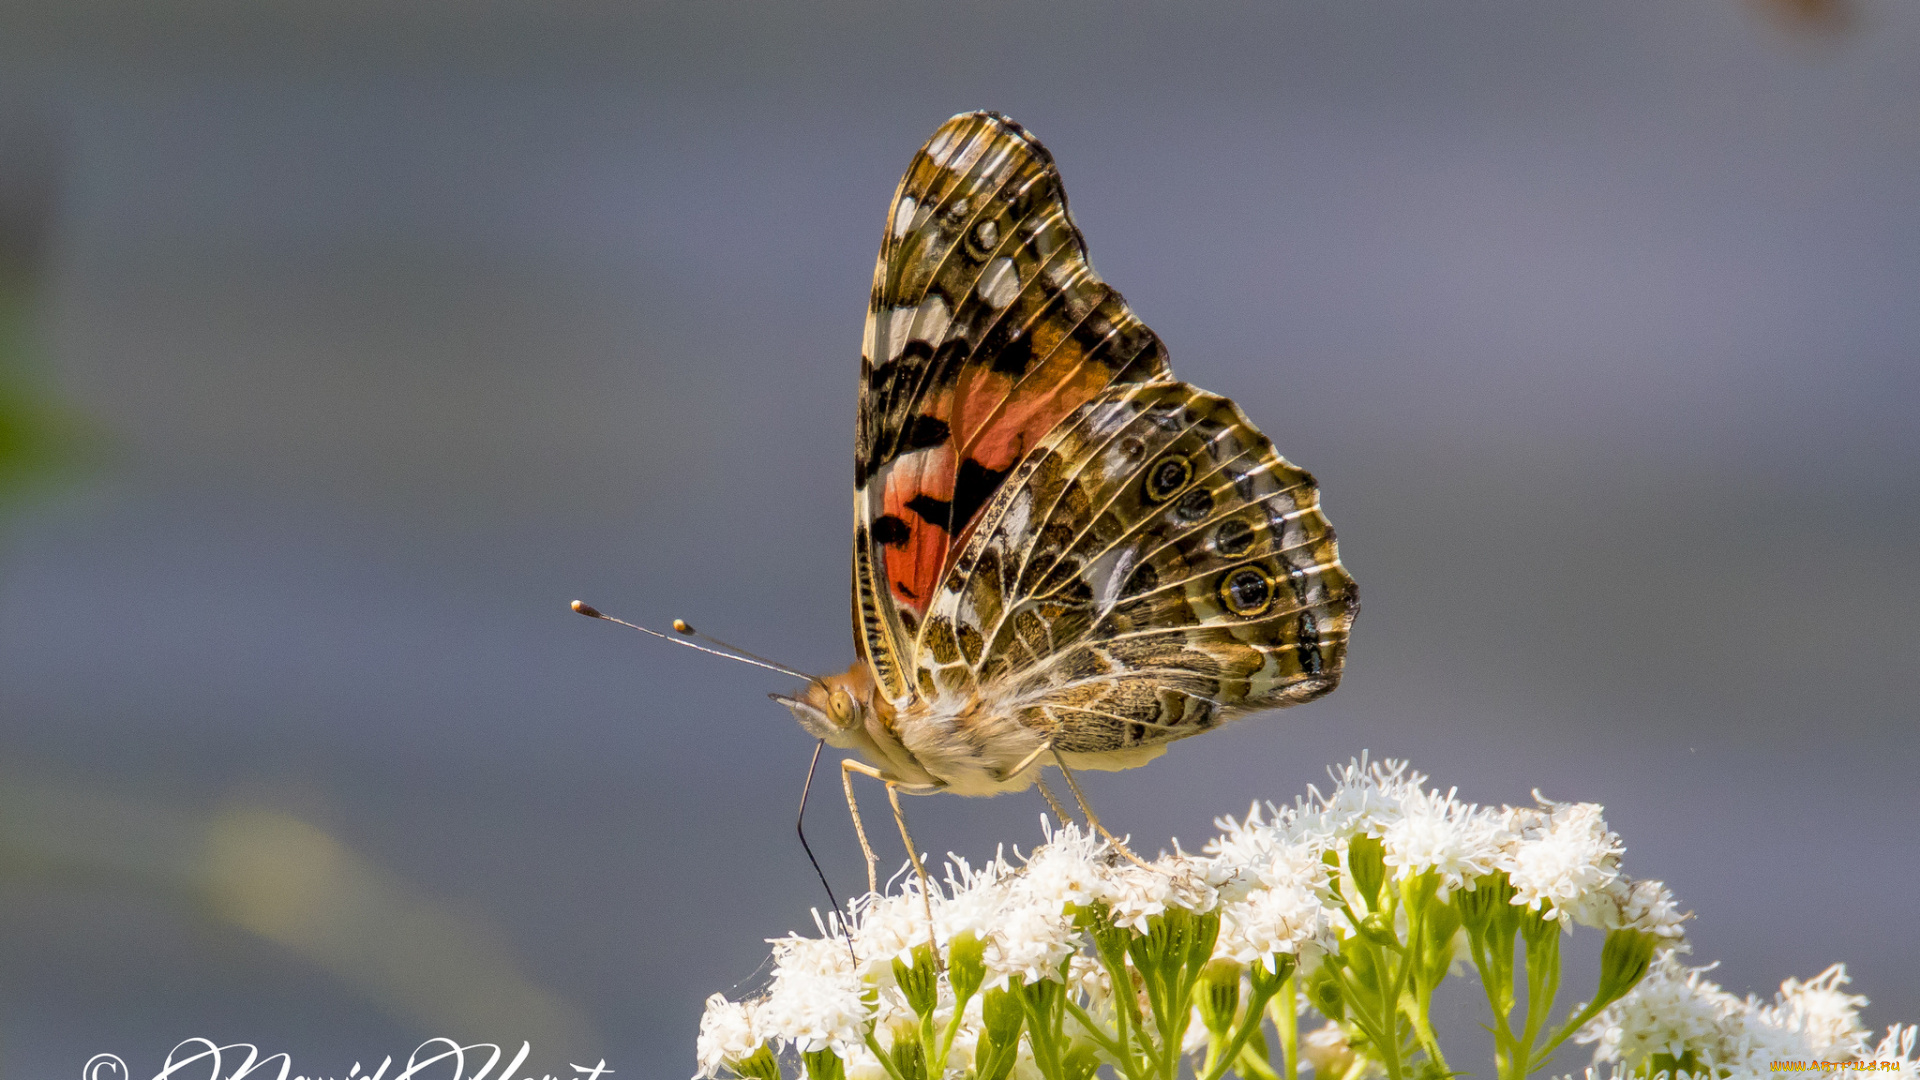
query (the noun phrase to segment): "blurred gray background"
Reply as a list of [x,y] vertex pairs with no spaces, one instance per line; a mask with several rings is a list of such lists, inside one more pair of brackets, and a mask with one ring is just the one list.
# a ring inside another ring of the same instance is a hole
[[[807,927],[819,896],[791,827],[810,742],[765,694],[790,683],[569,615],[574,597],[644,622],[678,617],[809,670],[846,665],[851,414],[863,307],[889,195],[915,147],[954,111],[1008,111],[1055,151],[1098,268],[1166,340],[1182,377],[1238,399],[1288,456],[1315,471],[1365,600],[1343,689],[1329,699],[1186,743],[1143,771],[1089,779],[1102,815],[1148,847],[1205,840],[1215,815],[1298,794],[1352,754],[1405,756],[1471,801],[1599,800],[1626,841],[1629,873],[1665,879],[1697,914],[1695,959],[1740,994],[1846,960],[1875,1027],[1920,1019],[1915,677],[1920,650],[1920,5],[1664,0],[1598,5],[1396,1],[1184,5],[332,3],[81,0],[0,8],[0,175],[22,332],[6,369],[41,466],[12,488],[0,533],[0,1076],[72,1077],[92,1053],[116,1051],[143,1077],[191,1035],[291,1052],[296,1074],[339,1076],[438,1034],[533,1046],[532,1075],[605,1059],[626,1077],[687,1076],[702,998],[755,984],[767,937]],[[923,845],[978,857],[1039,839],[1037,796],[909,803]],[[812,833],[843,893],[862,873],[844,811],[828,789]],[[1471,983],[1449,1022],[1471,1031]]]

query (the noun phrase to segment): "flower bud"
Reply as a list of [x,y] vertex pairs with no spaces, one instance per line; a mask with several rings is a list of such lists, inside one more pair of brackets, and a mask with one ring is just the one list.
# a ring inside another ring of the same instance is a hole
[[1277,992],[1283,982],[1294,974],[1298,961],[1293,953],[1275,953],[1256,961],[1250,968],[1252,986],[1257,996],[1268,997]]
[[1398,950],[1402,947],[1392,922],[1385,913],[1376,911],[1363,917],[1358,927],[1361,936],[1373,943],[1388,948]]
[[845,1080],[845,1064],[843,1059],[830,1048],[802,1054],[807,1080]]
[[1462,922],[1474,936],[1483,935],[1490,924],[1509,903],[1514,889],[1503,872],[1480,877],[1471,882],[1472,888],[1454,892],[1454,899]]
[[1656,936],[1639,930],[1629,928],[1610,931],[1602,947],[1601,971],[1594,1004],[1601,1005],[1618,1000],[1634,988],[1647,973],[1653,953],[1660,939]]
[[923,1019],[931,1014],[937,1004],[938,996],[938,978],[933,947],[924,943],[914,947],[911,954],[913,961],[911,967],[897,958],[892,961],[892,968],[898,985],[913,1011]]
[[1010,1044],[1016,1039],[1025,1017],[1024,1007],[1020,995],[1021,987],[1018,980],[1005,988],[988,991],[983,1003],[983,1018],[985,1026],[985,1033],[997,1042]]
[[1461,923],[1460,914],[1451,904],[1428,903],[1424,930],[1427,965],[1425,980],[1428,986],[1437,985],[1443,980],[1452,962],[1456,935]]
[[1549,942],[1557,946],[1562,927],[1552,908],[1537,909],[1527,908],[1522,910],[1520,920],[1521,933],[1530,955],[1535,951],[1546,947]]
[[894,1031],[893,1044],[888,1055],[900,1080],[930,1080],[925,1050],[912,1027],[904,1025]]
[[1233,1026],[1239,1007],[1240,987],[1243,969],[1236,961],[1217,957],[1202,967],[1194,1001],[1209,1032],[1224,1037]]
[[1344,999],[1339,985],[1324,964],[1317,976],[1309,982],[1306,988],[1307,997],[1315,1009],[1332,1020],[1338,1020],[1344,1016]]
[[737,1075],[748,1080],[781,1080],[781,1071],[769,1047],[763,1043],[754,1053],[745,1058],[728,1062],[728,1067]]
[[985,978],[984,958],[986,943],[974,931],[968,930],[954,937],[950,943],[948,953],[948,976],[957,1001],[962,1007],[979,989]]
[[975,1054],[975,1074],[979,1080],[1004,1080],[1013,1068],[1017,1057],[1019,1036],[1026,1014],[1017,988],[1009,987],[987,991],[983,1000],[983,1026]]
[[1348,866],[1366,906],[1370,909],[1379,908],[1381,891],[1386,875],[1383,844],[1380,839],[1362,834],[1354,837],[1348,846]]

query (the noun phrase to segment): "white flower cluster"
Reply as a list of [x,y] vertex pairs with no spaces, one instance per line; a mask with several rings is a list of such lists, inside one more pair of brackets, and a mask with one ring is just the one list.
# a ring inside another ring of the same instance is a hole
[[1599,804],[1552,802],[1535,793],[1537,808],[1486,808],[1458,801],[1454,789],[1442,795],[1425,787],[1427,777],[1396,761],[1369,763],[1364,756],[1333,772],[1335,790],[1324,797],[1315,788],[1291,806],[1253,809],[1244,823],[1227,817],[1218,823],[1226,833],[1206,850],[1236,854],[1252,846],[1289,844],[1314,862],[1326,851],[1341,852],[1356,835],[1380,839],[1386,865],[1397,880],[1432,872],[1439,879],[1438,898],[1444,901],[1455,889],[1473,889],[1476,879],[1503,870],[1517,891],[1512,903],[1543,911],[1566,926],[1577,923],[1605,930],[1632,928],[1643,931],[1684,952],[1682,920],[1671,893],[1659,881],[1635,881],[1619,871],[1622,842],[1606,826]]
[[[1618,871],[1621,845],[1593,805],[1540,802],[1539,808],[1482,808],[1426,789],[1424,776],[1397,762],[1370,763],[1363,757],[1333,772],[1334,788],[1283,807],[1256,805],[1244,820],[1221,819],[1222,833],[1197,856],[1177,851],[1145,867],[1125,861],[1103,841],[1071,825],[1049,832],[1048,841],[1017,866],[1001,855],[977,869],[955,856],[948,864],[945,885],[924,898],[911,874],[901,892],[859,898],[846,924],[834,917],[820,924],[820,936],[774,939],[773,972],[767,993],[752,1002],[710,998],[698,1042],[700,1077],[713,1077],[765,1046],[804,1053],[830,1050],[845,1061],[849,1080],[883,1075],[867,1038],[889,1047],[895,1029],[915,1022],[903,989],[895,984],[894,961],[911,965],[913,949],[932,938],[942,956],[960,939],[981,945],[985,989],[1064,978],[1097,1017],[1110,994],[1109,977],[1074,916],[1098,906],[1118,926],[1145,933],[1154,917],[1175,908],[1220,915],[1214,958],[1277,972],[1281,955],[1292,956],[1306,972],[1352,933],[1331,876],[1345,867],[1350,843],[1363,834],[1381,841],[1386,867],[1396,878],[1435,874],[1440,898],[1503,870],[1515,885],[1515,900],[1561,919],[1608,929],[1634,927],[1681,948],[1680,918],[1669,893],[1659,882],[1633,882]],[[964,1014],[949,1067],[964,1067],[979,1030],[980,997],[974,996]],[[942,976],[938,1009],[943,1024],[952,1017],[953,989]]]
[[[1200,914],[1221,908],[1223,923],[1215,953],[1249,965],[1331,942],[1325,865],[1293,846],[1273,843],[1244,862],[1174,853],[1143,867],[1125,861],[1102,840],[1070,825],[1049,832],[1048,841],[1017,866],[1000,855],[977,870],[956,856],[947,864],[946,885],[931,896],[933,940],[944,955],[955,939],[969,934],[984,945],[985,989],[1063,977],[1096,1009],[1111,992],[1107,974],[1090,954],[1090,943],[1074,921],[1075,911],[1103,906],[1114,924],[1145,933],[1151,918],[1176,907]],[[928,942],[927,904],[910,876],[901,891],[890,895],[871,894],[855,901],[850,932],[836,919],[821,925],[821,936],[774,939],[774,972],[767,994],[752,1002],[730,1002],[718,994],[709,999],[698,1042],[700,1077],[718,1076],[722,1065],[746,1058],[764,1043],[805,1053],[829,1048],[845,1060],[849,1080],[885,1075],[861,1034],[870,1022],[881,1045],[891,1044],[891,1029],[913,1018],[894,976],[893,961],[911,964],[913,948]],[[978,1030],[979,997],[970,1002],[950,1065],[963,1068]],[[942,981],[941,1020],[951,1017],[951,988]]]
[[[1742,1080],[1777,1074],[1781,1067],[1837,1075],[1920,1078],[1920,1061],[1914,1057],[1915,1026],[1894,1025],[1878,1046],[1869,1046],[1870,1035],[1857,1015],[1868,999],[1842,991],[1849,978],[1839,963],[1806,982],[1788,978],[1770,1004],[1750,995],[1740,999],[1704,977],[1712,966],[1688,968],[1671,953],[1657,959],[1637,989],[1599,1014],[1575,1039],[1593,1045],[1596,1064],[1613,1063],[1618,1073],[1637,1069],[1656,1054],[1691,1065],[1701,1075],[1715,1075]],[[1875,1063],[1872,1069],[1820,1068],[1820,1063]]]

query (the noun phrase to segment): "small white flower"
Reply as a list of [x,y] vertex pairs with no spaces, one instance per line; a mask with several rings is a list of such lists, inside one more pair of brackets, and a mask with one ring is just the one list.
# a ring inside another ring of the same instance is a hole
[[1401,879],[1433,871],[1440,878],[1437,898],[1444,902],[1453,890],[1463,887],[1465,883],[1492,871],[1501,853],[1502,830],[1497,818],[1473,805],[1459,803],[1451,789],[1445,796],[1415,788],[1406,792],[1400,801],[1400,815],[1386,824],[1381,832],[1385,864]]
[[1539,809],[1507,808],[1505,826],[1515,840],[1499,861],[1517,892],[1512,903],[1548,913],[1567,926],[1571,920],[1590,926],[1600,926],[1608,888],[1619,876],[1619,856],[1624,849],[1618,837],[1607,829],[1600,805],[1553,803],[1535,794],[1541,805]]
[[1657,1053],[1679,1058],[1691,1052],[1704,1064],[1727,1064],[1728,1048],[1740,1040],[1740,1025],[1736,1018],[1745,1004],[1703,977],[1712,967],[1685,968],[1670,954],[1655,959],[1646,977],[1629,995],[1605,1009],[1576,1036],[1576,1041],[1594,1044],[1595,1063],[1619,1062],[1633,1068]]
[[716,1077],[723,1066],[752,1055],[764,1041],[757,1031],[752,1007],[744,1003],[729,1002],[723,995],[715,994],[708,998],[699,1029],[696,1052],[700,1070],[695,1079]]
[[1887,1034],[1869,1055],[1870,1060],[1881,1063],[1881,1070],[1872,1075],[1883,1078],[1893,1077],[1899,1080],[1915,1080],[1920,1077],[1920,1059],[1915,1058],[1916,1036],[1920,1034],[1920,1025],[1905,1025],[1895,1024],[1890,1027]]
[[1014,896],[1014,902],[1004,909],[985,951],[986,988],[1004,987],[1015,976],[1030,983],[1049,978],[1057,981],[1061,978],[1060,965],[1079,947],[1080,939],[1070,919],[1059,906],[1048,900]]
[[1702,1067],[1738,1077],[1767,1075],[1773,1060],[1848,1060],[1864,1055],[1868,1034],[1858,1021],[1858,1011],[1867,999],[1840,991],[1847,978],[1841,964],[1804,983],[1787,979],[1771,1004],[1734,996],[1704,977],[1711,967],[1683,968],[1672,951],[1655,959],[1647,977],[1628,996],[1608,1007],[1576,1037],[1577,1041],[1595,1044],[1595,1063],[1616,1062],[1635,1069],[1655,1053],[1680,1058],[1690,1053]]
[[1074,823],[1061,828],[1049,830],[1047,843],[1032,852],[1021,872],[1018,889],[1029,901],[1063,910],[1070,905],[1087,906],[1104,897],[1108,890],[1105,842],[1090,833],[1082,833]]
[[1287,811],[1276,811],[1282,834],[1295,842],[1306,842],[1323,849],[1342,846],[1355,835],[1379,835],[1390,822],[1400,817],[1402,804],[1409,793],[1419,790],[1427,777],[1417,772],[1408,772],[1407,762],[1392,760],[1371,763],[1365,754],[1341,768],[1328,770],[1336,785],[1331,793],[1323,797],[1314,786]]
[[1869,1002],[1865,996],[1844,993],[1840,987],[1850,982],[1843,964],[1836,963],[1806,983],[1789,978],[1783,984],[1774,1004],[1758,1009],[1756,1018],[1759,1022],[1791,1034],[1803,1043],[1811,1057],[1827,1060],[1837,1060],[1857,1057],[1864,1053],[1869,1033],[1860,1025],[1858,1013]]
[[934,907],[938,938],[943,948],[954,939],[969,933],[983,941],[989,940],[999,919],[1012,869],[1001,856],[997,856],[976,871],[962,857],[950,856],[947,868],[947,899]]
[[1108,904],[1114,925],[1127,927],[1145,935],[1148,931],[1150,918],[1164,912],[1173,898],[1173,886],[1170,873],[1159,869],[1148,870],[1129,865],[1112,870],[1105,881],[1105,887],[1096,899]]
[[1677,902],[1662,881],[1634,880],[1621,875],[1602,890],[1605,902],[1593,905],[1599,915],[1598,927],[1605,930],[1636,929],[1663,939],[1663,947],[1686,952],[1691,950],[1684,940],[1684,922],[1687,916],[1679,912]]
[[1256,887],[1243,897],[1222,903],[1220,929],[1213,955],[1249,966],[1260,964],[1274,971],[1274,958],[1280,954],[1300,955],[1309,946],[1324,947],[1329,927],[1322,904],[1312,890],[1297,884]]
[[857,974],[844,937],[805,938],[793,935],[772,940],[775,968],[770,988],[754,1016],[761,1035],[793,1046],[803,1053],[831,1048],[844,1057],[849,1048],[861,1044],[869,1012],[863,998],[865,986]]
[[860,958],[859,973],[864,980],[883,986],[893,983],[892,962],[897,959],[910,964],[913,948],[928,943],[930,936],[926,905],[915,882],[905,886],[901,892],[889,895],[870,894],[855,901],[853,951]]
[[1150,919],[1174,907],[1200,914],[1213,910],[1219,899],[1211,860],[1195,860],[1182,855],[1162,856],[1147,868],[1129,863],[1110,867],[1105,876],[1104,890],[1094,898],[1107,905],[1114,925],[1127,927],[1144,934],[1148,932]]

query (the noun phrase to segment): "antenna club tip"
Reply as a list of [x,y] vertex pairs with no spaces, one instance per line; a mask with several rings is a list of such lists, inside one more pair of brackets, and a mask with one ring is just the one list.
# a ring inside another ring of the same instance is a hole
[[603,614],[593,607],[579,600],[571,601],[570,606],[573,611],[587,617],[599,619],[604,618]]
[[686,620],[675,618],[672,623],[672,626],[675,631],[684,635],[690,635],[696,632]]

